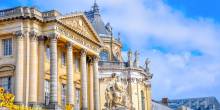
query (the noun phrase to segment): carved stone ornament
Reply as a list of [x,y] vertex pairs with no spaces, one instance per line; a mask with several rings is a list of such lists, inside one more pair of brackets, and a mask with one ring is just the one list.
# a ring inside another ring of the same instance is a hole
[[99,57],[97,56],[93,56],[92,59],[94,63],[99,61]]
[[49,39],[50,37],[50,41],[52,39],[56,39],[56,41],[59,37],[59,34],[55,33],[50,33],[51,34],[48,34]]
[[111,80],[108,84],[105,91],[105,98],[106,102],[105,103],[105,108],[106,106],[105,110],[130,110],[131,106],[131,105],[128,93],[127,91],[128,87],[128,82],[126,81],[122,81],[121,78],[114,73],[113,72]]
[[37,41],[38,39],[39,34],[37,32],[33,31],[32,31],[28,33],[30,34],[29,35],[32,41]]
[[20,30],[21,31],[17,31],[13,33],[15,35],[17,39],[23,39],[25,35],[24,36],[24,32]]
[[86,49],[82,49],[80,52],[81,57],[82,56],[86,56],[87,50]]

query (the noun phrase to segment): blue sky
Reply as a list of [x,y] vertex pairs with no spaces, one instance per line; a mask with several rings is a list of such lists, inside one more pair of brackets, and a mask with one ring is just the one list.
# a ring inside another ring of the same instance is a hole
[[[220,0],[138,0],[97,0],[99,5],[100,5],[102,16],[105,22],[111,22],[111,24],[115,33],[121,32],[123,42],[124,46],[123,51],[125,57],[126,51],[130,48],[134,51],[139,50],[141,54],[141,63],[144,63],[145,58],[150,58],[151,62],[150,68],[154,76],[152,82],[153,99],[159,100],[163,97],[167,97],[171,99],[181,98],[198,97],[215,96],[220,100],[220,57],[220,27],[219,23],[220,19],[219,13],[220,7],[218,7]],[[17,0],[19,1],[11,0],[0,0],[0,8],[8,8],[21,5],[35,6],[36,7],[43,11],[52,9],[56,9],[63,13],[68,13],[76,11],[80,11],[89,10],[94,0]]]

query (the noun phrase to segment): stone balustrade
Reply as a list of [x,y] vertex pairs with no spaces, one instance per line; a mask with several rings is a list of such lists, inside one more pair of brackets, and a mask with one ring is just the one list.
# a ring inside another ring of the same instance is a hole
[[41,21],[46,20],[51,20],[47,18],[53,18],[57,16],[60,16],[61,15],[58,11],[54,10],[45,12],[41,12],[35,8],[31,7],[17,7],[15,8],[8,9],[2,10],[0,10],[0,20],[2,20],[12,18],[16,18],[20,17],[27,18],[35,18]]

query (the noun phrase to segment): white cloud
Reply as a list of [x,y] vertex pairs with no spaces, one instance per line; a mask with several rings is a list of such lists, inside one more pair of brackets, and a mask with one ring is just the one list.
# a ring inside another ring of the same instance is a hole
[[[153,91],[153,96],[158,99],[167,96],[172,98],[193,97],[205,95],[208,96],[216,96],[220,98],[219,92],[220,83],[220,74],[219,70],[220,64],[220,39],[219,35],[220,29],[219,24],[216,24],[213,19],[203,18],[200,17],[196,18],[189,18],[184,16],[184,14],[177,10],[173,9],[161,0],[98,0],[98,2],[101,7],[101,11],[103,14],[104,21],[110,21],[115,31],[121,31],[123,36],[122,40],[133,50],[137,49],[141,51],[141,62],[143,63],[145,57],[149,57],[152,61],[151,66],[151,70],[154,74],[152,83]],[[92,3],[90,0],[61,0],[35,0],[34,5],[44,10],[55,9],[59,10],[65,13],[77,10],[82,10],[89,9]],[[166,48],[166,52],[157,49],[153,49],[150,47],[159,47]],[[192,51],[198,51],[202,54],[198,56],[193,55]]]

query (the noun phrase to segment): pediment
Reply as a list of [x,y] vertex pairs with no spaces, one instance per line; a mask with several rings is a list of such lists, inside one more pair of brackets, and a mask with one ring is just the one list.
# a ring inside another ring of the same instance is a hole
[[89,39],[98,43],[102,43],[102,42],[98,35],[92,26],[92,25],[83,13],[78,14],[80,13],[76,14],[75,14],[64,16],[60,18],[59,19],[60,22],[73,30],[78,32],[79,33],[83,35]]

